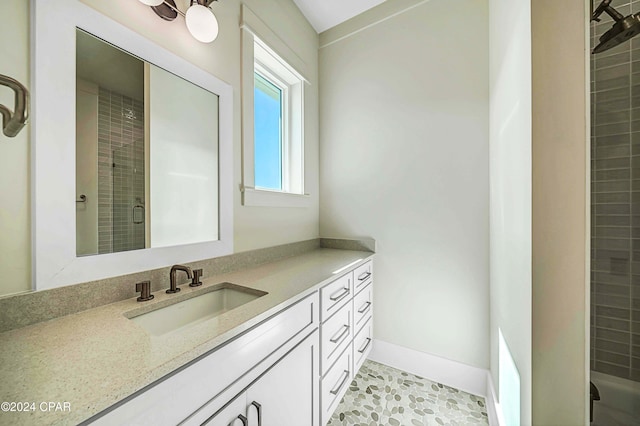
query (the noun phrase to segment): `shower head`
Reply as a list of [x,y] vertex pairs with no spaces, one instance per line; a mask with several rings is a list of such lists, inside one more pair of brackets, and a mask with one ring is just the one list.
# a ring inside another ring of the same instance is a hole
[[613,27],[603,34],[600,38],[600,43],[593,49],[592,54],[600,53],[610,49],[632,38],[640,33],[640,13],[634,15],[630,15],[614,23]]
[[632,14],[624,17],[611,6],[610,7],[611,0],[603,0],[593,13],[592,20],[599,21],[599,16],[604,12],[611,16],[615,21],[614,25],[599,38],[600,43],[592,50],[592,54],[600,53],[610,49],[632,38],[640,33],[640,13],[636,14]]

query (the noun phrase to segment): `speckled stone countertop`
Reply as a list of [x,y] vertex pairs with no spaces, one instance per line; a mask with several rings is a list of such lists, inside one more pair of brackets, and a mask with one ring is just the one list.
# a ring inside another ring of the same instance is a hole
[[[350,270],[372,256],[370,252],[320,248],[297,256],[240,271],[202,278],[203,286],[194,289],[182,284],[180,293],[170,295],[163,292],[156,292],[153,301],[140,303],[134,298],[9,331],[0,334],[0,402],[35,403],[35,410],[27,412],[4,412],[0,412],[0,425],[78,424],[229,340],[338,277],[334,272],[354,262]],[[229,282],[267,292],[268,294],[225,313],[172,334],[153,337],[128,317],[198,295],[222,282]],[[60,403],[59,406],[47,404],[40,406],[44,402]]]

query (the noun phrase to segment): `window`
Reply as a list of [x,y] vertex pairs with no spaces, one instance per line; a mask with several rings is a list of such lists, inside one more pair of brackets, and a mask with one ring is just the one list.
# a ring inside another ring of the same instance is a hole
[[[305,80],[297,70],[259,38],[247,27],[243,27],[243,77],[243,161],[244,167],[242,191],[243,195],[243,205],[254,206],[303,207],[308,204],[308,197],[304,190],[304,91]],[[281,50],[285,50],[289,57],[297,58],[295,54],[278,45]]]
[[283,110],[285,110],[283,92],[286,97],[286,88],[274,83],[260,72],[257,69],[254,73],[254,176],[256,188],[283,191],[283,184],[282,155],[284,151],[283,146],[285,142],[283,138]]

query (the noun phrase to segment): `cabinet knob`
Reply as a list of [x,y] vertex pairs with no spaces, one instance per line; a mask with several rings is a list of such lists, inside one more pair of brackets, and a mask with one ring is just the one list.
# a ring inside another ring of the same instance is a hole
[[360,349],[358,349],[359,354],[360,353],[364,353],[370,344],[372,340],[371,338],[367,338],[366,341],[365,345]]
[[358,276],[358,280],[360,281],[364,281],[370,277],[371,275],[371,273],[369,272],[364,272]]
[[344,370],[343,375],[344,373],[344,378],[340,381],[336,388],[330,390],[330,394],[337,395],[343,387],[347,381],[349,377],[350,373],[348,370]]
[[344,324],[341,328],[342,331],[338,334],[337,332],[334,337],[330,338],[330,342],[333,343],[338,343],[348,332],[350,328],[350,326],[346,324]]
[[255,401],[254,400],[251,404],[252,406],[256,408],[258,415],[258,426],[262,426],[262,405]]
[[368,301],[360,307],[357,312],[360,314],[362,314],[366,312],[370,307],[371,306],[371,302]]
[[242,425],[243,426],[248,426],[248,421],[246,417],[244,415],[240,414],[237,418],[232,421],[228,426],[236,426],[236,421],[239,419]]
[[340,301],[350,293],[350,288],[346,287],[348,288],[343,288],[339,290],[335,293],[333,294],[329,297],[331,301],[336,302]]

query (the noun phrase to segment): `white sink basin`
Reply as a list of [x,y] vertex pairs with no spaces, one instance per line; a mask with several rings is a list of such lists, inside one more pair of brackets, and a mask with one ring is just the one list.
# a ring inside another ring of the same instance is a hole
[[161,336],[207,320],[213,318],[240,306],[267,294],[266,292],[225,282],[207,289],[207,291],[188,299],[136,316],[129,318],[141,326],[152,335]]

